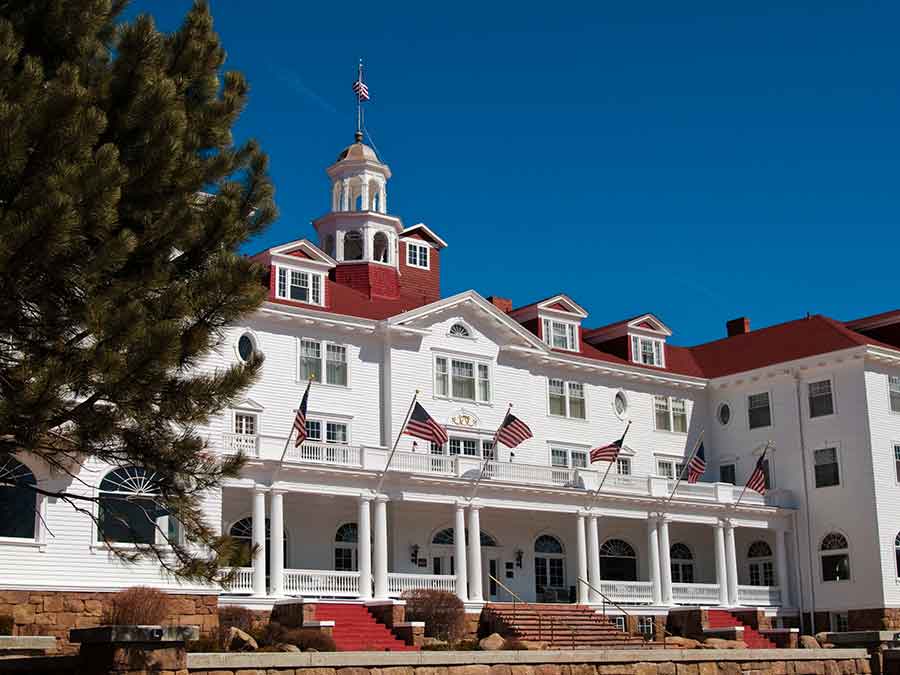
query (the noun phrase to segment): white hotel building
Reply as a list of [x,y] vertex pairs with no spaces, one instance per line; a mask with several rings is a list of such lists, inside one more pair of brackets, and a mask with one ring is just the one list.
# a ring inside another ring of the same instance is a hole
[[[266,356],[261,380],[206,430],[212,450],[224,453],[243,451],[250,459],[243,476],[208,497],[209,518],[226,532],[260,544],[252,567],[240,572],[236,586],[222,592],[219,601],[264,606],[286,596],[386,599],[417,587],[450,589],[474,612],[486,601],[510,599],[509,590],[531,602],[600,602],[601,594],[644,615],[660,615],[680,606],[764,607],[776,625],[795,625],[801,614],[816,612],[819,627],[881,628],[892,624],[900,599],[900,311],[844,322],[817,315],[754,331],[744,319],[729,322],[724,339],[688,348],[667,343],[672,334],[659,315],[649,313],[603,327],[593,327],[587,310],[559,289],[548,289],[549,298],[515,309],[509,301],[471,291],[441,298],[440,269],[446,243],[424,223],[407,227],[387,209],[388,167],[357,138],[328,169],[332,208],[314,223],[319,241],[296,240],[262,252],[271,296],[259,311],[231,329],[220,352],[208,358],[208,368],[221,367],[258,350]],[[0,590],[107,591],[142,583],[198,594],[219,591],[174,585],[149,561],[127,566],[108,555],[91,523],[62,502],[38,498],[39,515],[0,522]],[[416,389],[419,402],[449,431],[450,443],[437,448],[403,435],[386,471],[388,459]],[[513,450],[490,442],[510,403],[534,436]],[[770,490],[765,497],[749,491],[736,503],[762,446],[772,441]],[[672,485],[703,429],[708,467],[701,483]],[[103,493],[117,485],[115,469],[87,464],[69,489]],[[282,456],[296,408],[310,376],[308,441]],[[619,438],[630,421],[624,451],[597,493],[607,463],[589,464],[588,449]],[[4,469],[51,487],[66,482],[23,456]],[[484,462],[485,478],[474,485]]]

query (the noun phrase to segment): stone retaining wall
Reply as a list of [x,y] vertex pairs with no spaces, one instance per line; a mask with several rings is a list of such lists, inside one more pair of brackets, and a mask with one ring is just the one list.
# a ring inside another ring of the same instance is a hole
[[[92,592],[45,591],[18,591],[0,590],[0,615],[12,615],[14,622],[14,635],[40,635],[57,637],[62,652],[74,652],[78,648],[67,641],[69,629],[95,627],[101,625],[101,619],[114,593]],[[213,594],[171,594],[170,613],[165,620],[168,625],[194,625],[200,627],[201,635],[212,636],[218,630],[218,597]]]

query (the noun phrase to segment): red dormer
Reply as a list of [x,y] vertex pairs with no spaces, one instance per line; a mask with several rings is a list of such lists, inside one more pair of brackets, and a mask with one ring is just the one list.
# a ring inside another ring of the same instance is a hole
[[673,333],[666,325],[652,314],[649,313],[585,332],[584,338],[587,343],[605,352],[616,355],[632,363],[662,368],[666,368],[666,339]]
[[581,323],[587,316],[586,311],[566,295],[562,294],[510,311],[509,315],[534,333],[542,340],[554,349],[581,353]]
[[269,267],[269,299],[281,303],[324,308],[330,306],[326,282],[332,269],[336,266],[336,261],[307,240],[301,239],[274,247],[254,257],[258,262]]
[[440,251],[447,246],[446,242],[423,223],[419,223],[403,230],[399,235],[400,275],[400,286],[402,294],[410,297],[417,296],[422,298],[424,302],[432,302],[440,299]]

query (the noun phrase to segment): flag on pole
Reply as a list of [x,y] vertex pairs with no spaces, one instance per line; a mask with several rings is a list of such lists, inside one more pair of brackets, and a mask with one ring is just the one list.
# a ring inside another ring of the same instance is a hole
[[699,445],[697,450],[691,459],[688,464],[688,475],[687,480],[689,484],[697,483],[705,472],[706,468],[705,451],[702,441]]
[[309,393],[311,384],[311,380],[309,380],[307,387],[295,416],[293,424],[293,428],[296,432],[295,447],[299,447],[308,437],[306,426],[306,417]]
[[624,439],[630,426],[630,421],[622,435],[619,439],[607,445],[595,448],[590,451],[590,462],[593,463],[600,461],[606,461],[613,462],[617,460],[618,456],[624,445]]
[[422,405],[416,402],[408,421],[402,433],[416,437],[434,443],[438,445],[442,445],[447,442],[449,438],[445,428],[429,415]]
[[353,85],[353,90],[357,97],[360,102],[364,101],[368,101],[370,99],[369,92],[367,85],[362,81],[362,75],[361,70],[359,76],[357,80]]
[[524,422],[509,412],[508,411],[496,435],[496,439],[505,445],[509,448],[513,448],[517,446],[522,442],[533,437],[531,430]]
[[768,461],[765,450],[757,462],[754,470],[746,483],[746,487],[757,492],[762,495],[765,495],[767,489],[766,480],[769,470]]

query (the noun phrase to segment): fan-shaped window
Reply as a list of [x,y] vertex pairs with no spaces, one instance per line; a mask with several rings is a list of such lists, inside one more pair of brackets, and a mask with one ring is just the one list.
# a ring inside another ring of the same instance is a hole
[[637,564],[636,553],[631,545],[621,539],[609,539],[600,548],[600,556],[601,578],[605,580],[624,581],[637,581]]
[[335,543],[334,548],[334,569],[338,571],[354,571],[358,570],[358,528],[357,523],[346,523],[337,528],[334,539]]
[[683,543],[674,543],[670,549],[670,561],[672,576],[673,583],[694,583],[694,557],[692,552],[688,546]]
[[389,263],[389,241],[387,235],[382,232],[377,232],[374,237],[373,242],[373,259],[378,262]]
[[558,539],[550,535],[542,535],[536,539],[534,549],[536,553],[555,554],[563,554],[564,552],[562,545]]
[[820,547],[820,555],[823,581],[827,582],[836,581],[850,581],[849,545],[845,536],[835,531],[826,535],[822,540]]
[[344,240],[343,260],[349,261],[356,260],[361,260],[363,256],[363,243],[362,234],[358,231],[350,231],[345,233]]
[[449,335],[457,337],[471,337],[470,331],[464,324],[460,323],[456,323],[451,326],[449,331]]
[[[441,545],[453,545],[455,542],[454,528],[446,528],[437,532],[433,537],[432,544]],[[482,530],[480,535],[481,547],[494,547],[498,546],[496,539]],[[468,530],[466,530],[466,543],[468,543]]]
[[36,485],[35,477],[29,468],[8,453],[2,453],[0,457],[0,537],[7,537],[33,539],[35,535],[37,496],[32,487]]
[[748,549],[748,558],[755,558],[772,557],[772,552],[770,547],[765,541],[757,541],[752,543]]
[[749,584],[753,586],[770,586],[775,585],[775,573],[771,547],[764,541],[759,540],[751,543],[748,549],[747,556],[748,560]]
[[335,541],[343,543],[358,543],[358,528],[356,523],[347,523],[338,528],[335,535]]
[[670,553],[672,559],[685,560],[693,560],[694,557],[692,552],[688,546],[682,543],[677,543],[671,546]]
[[168,523],[157,522],[166,517],[167,513],[158,502],[159,486],[155,474],[149,473],[140,467],[129,466],[113,470],[106,475],[100,485],[99,493],[98,540],[119,543],[152,544],[156,543],[158,534],[166,533]]

